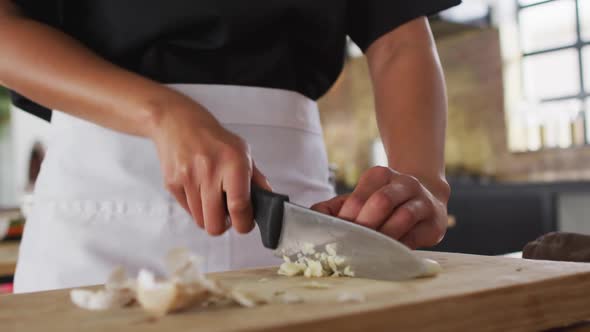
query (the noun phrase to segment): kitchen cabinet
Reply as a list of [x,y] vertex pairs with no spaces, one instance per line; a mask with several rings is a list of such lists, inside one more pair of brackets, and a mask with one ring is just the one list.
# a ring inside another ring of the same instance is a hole
[[453,190],[448,207],[449,214],[454,215],[456,222],[455,226],[449,229],[445,238],[434,250],[490,255],[498,255],[522,250],[527,243],[546,233],[556,231],[590,233],[590,182],[556,182],[552,183],[491,183],[487,184],[467,183],[452,183]]

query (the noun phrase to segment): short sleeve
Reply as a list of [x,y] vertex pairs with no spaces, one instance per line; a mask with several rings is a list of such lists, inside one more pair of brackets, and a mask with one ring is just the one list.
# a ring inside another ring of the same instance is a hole
[[347,11],[347,33],[356,44],[364,51],[376,40],[383,35],[391,31],[407,22],[419,17],[433,15],[443,10],[461,3],[461,0],[413,0],[409,1],[401,0],[349,0]]

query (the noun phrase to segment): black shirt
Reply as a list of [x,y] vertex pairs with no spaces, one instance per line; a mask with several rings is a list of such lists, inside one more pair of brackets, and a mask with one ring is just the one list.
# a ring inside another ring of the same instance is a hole
[[[72,36],[106,59],[122,67],[162,83],[189,83],[242,85],[285,89],[299,92],[314,100],[322,96],[334,82],[343,68],[346,34],[364,50],[380,36],[417,17],[432,14],[462,2],[458,0],[194,0],[14,0],[28,16],[57,28]],[[14,93],[13,100],[16,105],[29,111],[47,114],[48,110]]]

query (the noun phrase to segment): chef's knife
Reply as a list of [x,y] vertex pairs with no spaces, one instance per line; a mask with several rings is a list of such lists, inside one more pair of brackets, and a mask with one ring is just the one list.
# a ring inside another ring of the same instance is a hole
[[322,248],[327,244],[336,243],[338,254],[345,257],[357,277],[385,280],[401,280],[421,276],[428,273],[428,268],[422,259],[418,257],[403,244],[376,231],[357,224],[311,210],[289,202],[289,196],[273,193],[252,185],[251,193],[255,219],[260,231],[263,244],[266,248],[274,250],[274,254],[280,258],[284,255],[294,257],[302,248],[304,243],[311,243],[318,249]]

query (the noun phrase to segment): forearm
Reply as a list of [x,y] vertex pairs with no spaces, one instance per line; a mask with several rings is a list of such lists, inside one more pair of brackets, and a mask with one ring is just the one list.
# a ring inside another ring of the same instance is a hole
[[436,51],[432,44],[427,42],[405,43],[395,49],[385,61],[372,72],[375,94],[377,118],[381,135],[388,158],[389,166],[400,172],[415,176],[439,199],[446,201],[449,195],[449,188],[444,175],[444,148],[446,124],[447,103],[444,79]]
[[27,97],[52,109],[57,109],[113,129],[135,135],[147,136],[157,122],[159,109],[169,100],[180,98],[175,92],[157,83],[120,68],[99,57],[74,39],[55,29],[32,20],[20,16],[17,9],[7,1],[0,1],[0,40],[4,41],[0,46],[0,84],[14,90]]

